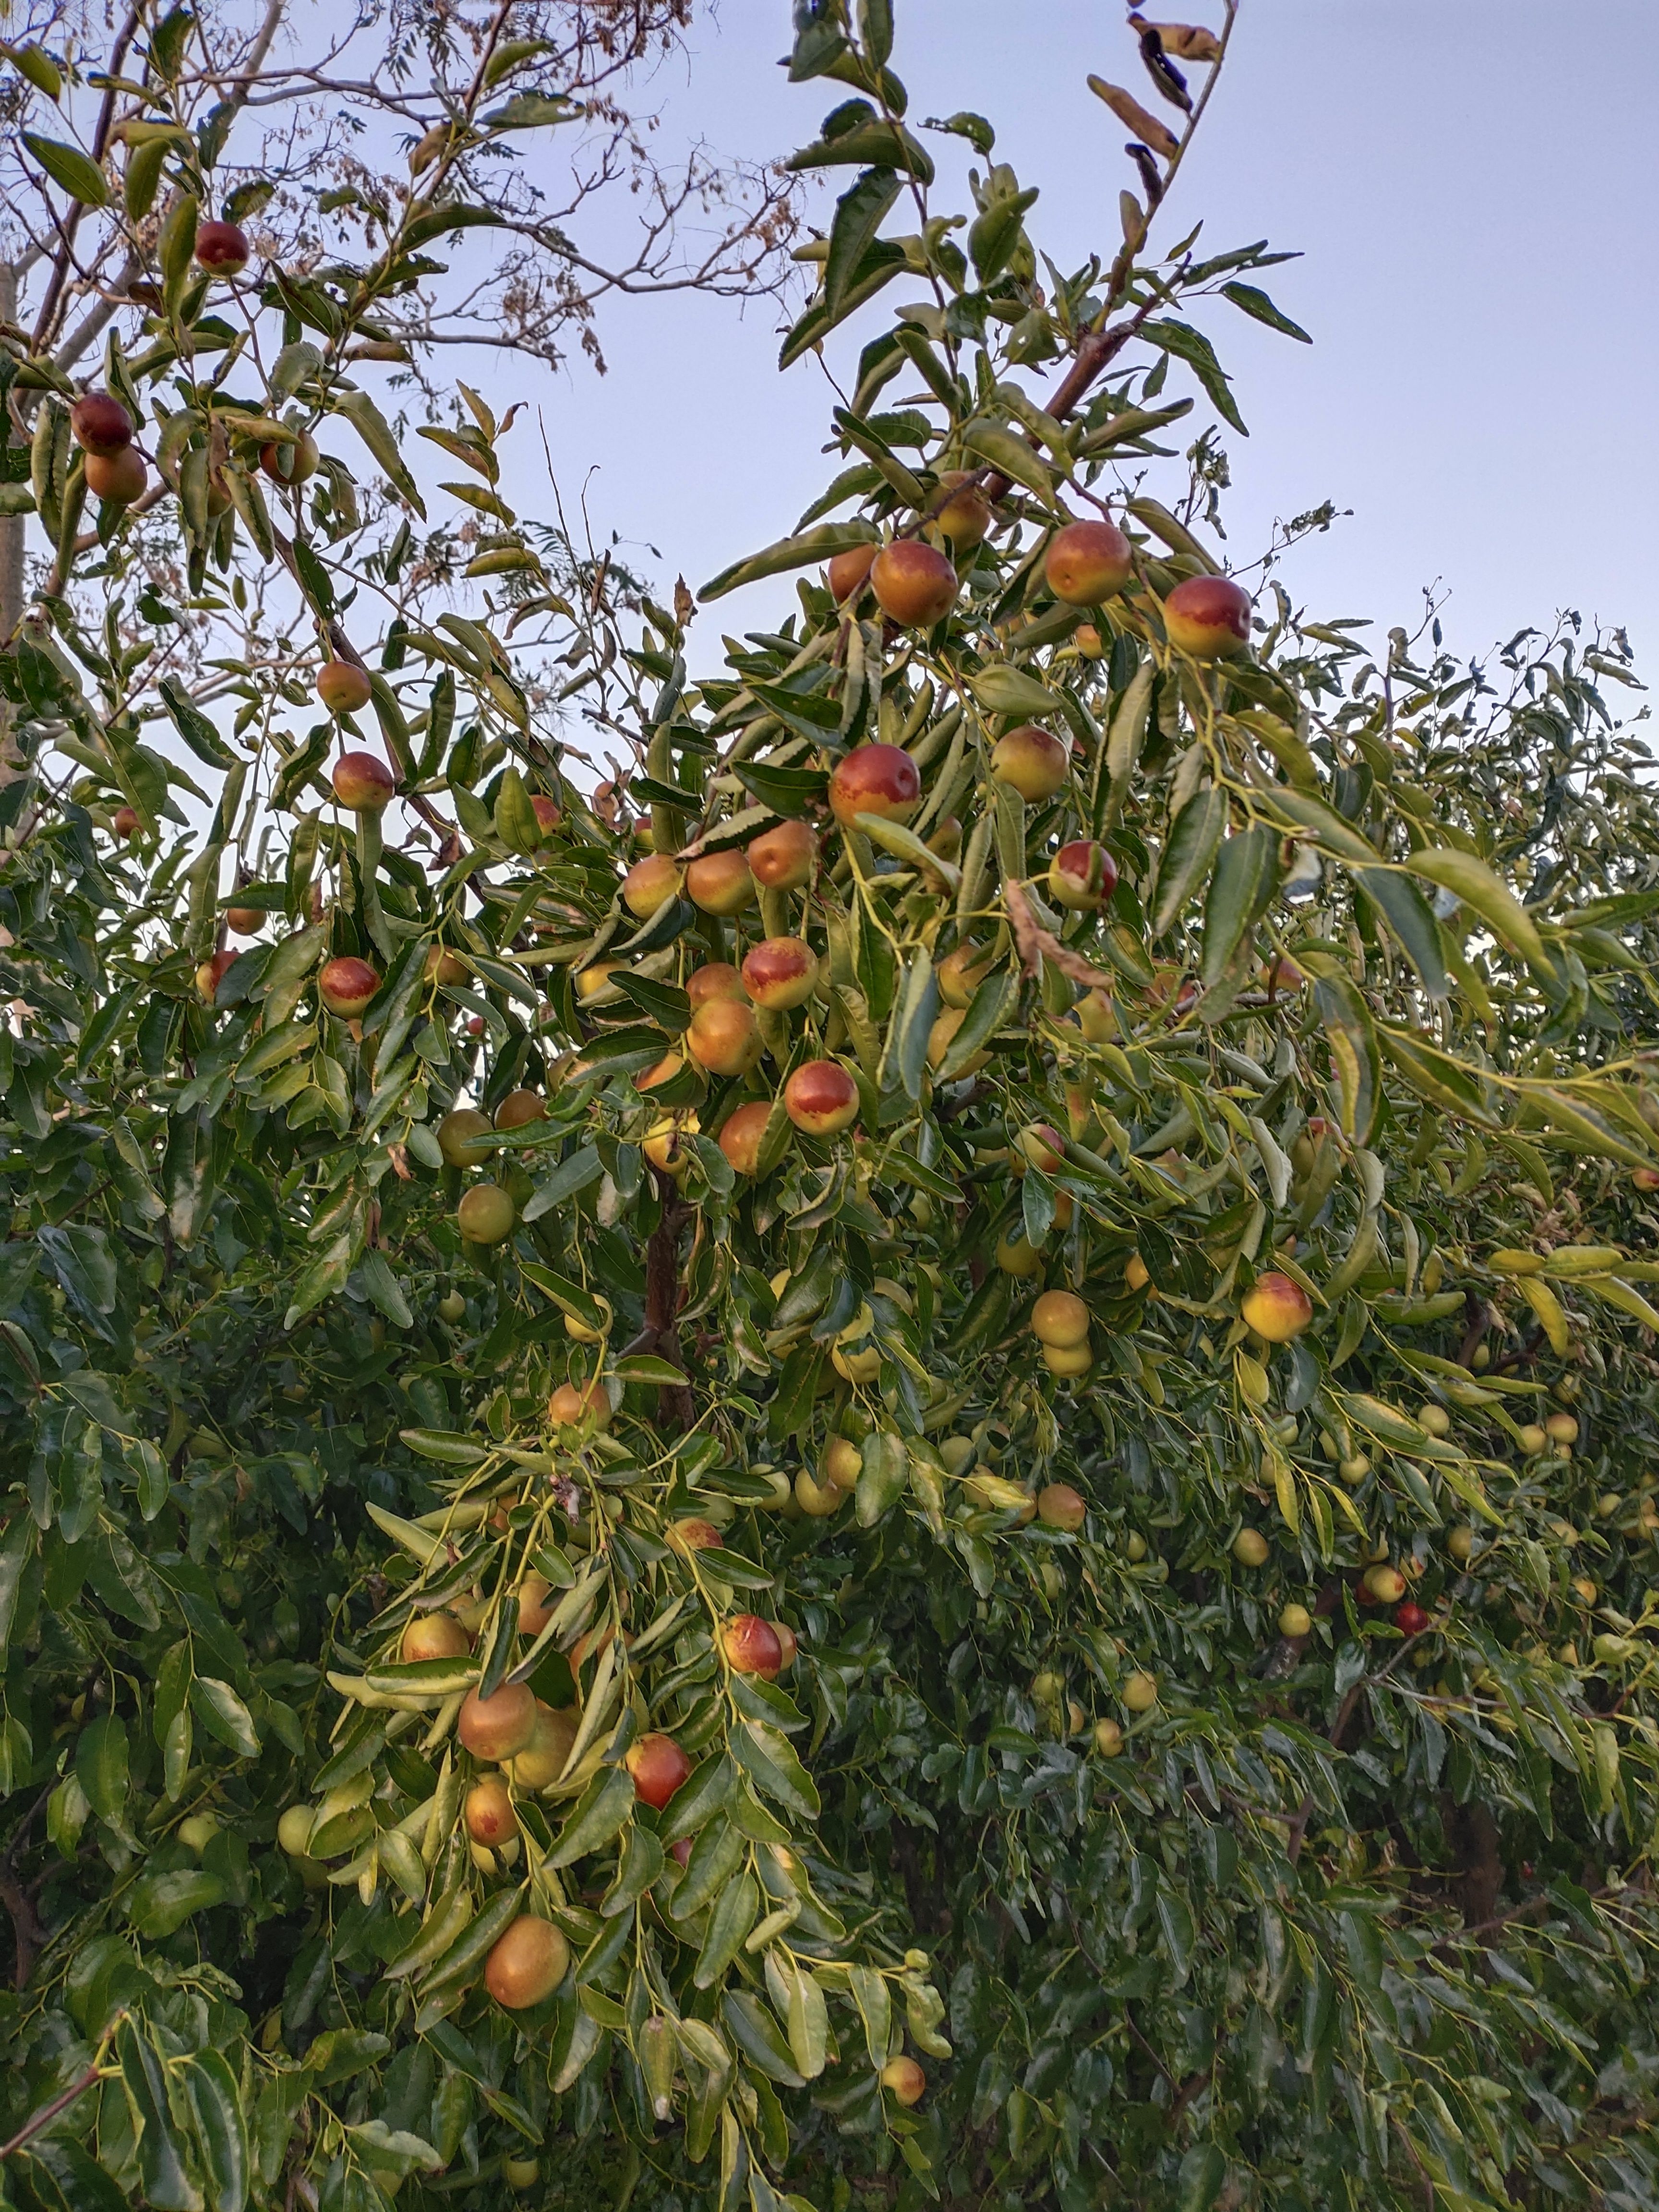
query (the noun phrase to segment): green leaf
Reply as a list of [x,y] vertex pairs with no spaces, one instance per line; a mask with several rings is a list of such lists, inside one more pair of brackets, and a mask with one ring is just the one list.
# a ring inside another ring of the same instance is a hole
[[22,143],[54,182],[79,204],[97,209],[110,206],[112,196],[109,184],[101,169],[90,157],[74,146],[39,137],[27,131],[21,134]]
[[806,2076],[797,2068],[790,2045],[785,2039],[769,2007],[761,1997],[742,1989],[728,1989],[721,1995],[721,2011],[726,2025],[747,2062],[768,2079],[791,2088],[803,2087]]
[[1407,877],[1385,868],[1356,868],[1354,878],[1365,896],[1379,911],[1410,957],[1430,998],[1444,999],[1449,988],[1441,945],[1439,927],[1426,900]]
[[878,1429],[864,1438],[855,1499],[856,1514],[860,1527],[874,1527],[903,1493],[909,1478],[909,1458],[902,1437]]
[[1253,319],[1304,343],[1312,343],[1311,335],[1281,312],[1267,295],[1257,288],[1238,282],[1230,282],[1220,286],[1221,295]]
[[1033,447],[1002,422],[981,419],[969,422],[962,432],[963,445],[970,454],[994,465],[1001,475],[1024,487],[1046,503],[1053,502],[1054,487],[1051,472]]
[[1279,879],[1280,838],[1267,825],[1257,825],[1225,839],[1221,844],[1206,897],[1200,975],[1206,988],[1214,988],[1225,974],[1237,948],[1269,904]]
[[848,1972],[854,2000],[864,2027],[867,2053],[872,2069],[878,2073],[887,2061],[892,2013],[887,1978],[872,1968],[854,1965]]
[[115,2051],[136,2135],[144,2199],[155,2212],[203,2212],[204,2197],[187,2171],[173,2126],[164,2068],[161,2056],[131,2018],[124,2021],[117,2033]]
[[210,2212],[243,2212],[248,2191],[249,2149],[237,2079],[221,2051],[205,2047],[191,2054],[184,2075],[201,2152],[201,2166],[209,2183]]
[[81,1731],[76,1743],[75,1768],[76,1778],[93,1811],[104,1821],[118,1826],[125,1824],[129,1783],[129,1746],[125,1723],[118,1715],[106,1715],[88,1723]]
[[990,663],[969,678],[969,686],[977,703],[988,713],[1033,719],[1050,717],[1062,709],[1059,695],[1026,672],[1006,663]]
[[1498,939],[1529,963],[1548,972],[1553,965],[1537,927],[1515,895],[1478,856],[1449,847],[1423,848],[1411,854],[1405,864],[1413,872],[1449,890],[1491,927]]
[[26,1510],[15,1513],[0,1536],[0,1663],[3,1662],[27,1568],[34,1558],[38,1544],[38,1530],[35,1522]]
[[1222,369],[1209,340],[1188,326],[1173,320],[1146,323],[1140,334],[1146,342],[1185,362],[1191,368],[1212,404],[1228,423],[1243,435],[1249,433],[1231,394],[1229,380]]
[[1352,981],[1333,964],[1333,972],[1316,977],[1315,1000],[1322,1021],[1340,1092],[1341,1127],[1351,1142],[1364,1145],[1370,1140],[1382,1094],[1381,1071],[1376,1036],[1369,1010]]
[[1226,791],[1215,787],[1194,793],[1182,807],[1171,829],[1160,863],[1152,918],[1153,937],[1165,933],[1205,881],[1227,824],[1230,803]]
[[832,316],[840,313],[848,290],[880,225],[902,190],[902,179],[895,168],[878,168],[866,171],[837,202],[831,227],[823,278],[825,301]]
[[754,1923],[758,1911],[759,1891],[753,1876],[745,1871],[728,1881],[714,1906],[692,1978],[696,1988],[707,1990],[719,1981],[732,1963]]
[[404,463],[398,440],[369,394],[361,391],[350,391],[339,394],[334,400],[334,411],[343,417],[356,431],[372,455],[404,501],[424,520],[426,511],[414,480]]
[[633,1779],[624,1766],[616,1765],[594,1777],[558,1835],[548,1863],[556,1867],[567,1866],[599,1849],[618,1833],[630,1819],[636,1797]]
[[872,525],[860,521],[824,524],[778,542],[757,554],[744,558],[720,572],[698,592],[699,599],[707,602],[754,580],[828,560],[836,553],[875,542],[878,534]]
[[260,1750],[260,1740],[247,1706],[228,1683],[216,1678],[198,1676],[192,1682],[190,1693],[192,1710],[206,1729],[243,1758],[257,1758]]
[[1218,2197],[1226,2177],[1227,2165],[1225,2155],[1218,2144],[1211,2143],[1194,2145],[1182,2159],[1178,2181],[1177,2212],[1207,2212]]
[[785,1735],[769,1724],[750,1719],[740,1722],[728,1739],[733,1757],[763,1793],[805,1819],[816,1820],[821,1808],[818,1793]]

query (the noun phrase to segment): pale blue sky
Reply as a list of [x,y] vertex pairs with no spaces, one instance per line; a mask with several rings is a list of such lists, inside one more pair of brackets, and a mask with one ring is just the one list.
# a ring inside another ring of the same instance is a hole
[[[1235,556],[1253,559],[1273,522],[1329,497],[1354,514],[1292,555],[1286,580],[1316,612],[1412,622],[1425,584],[1442,583],[1448,641],[1469,653],[1566,605],[1627,626],[1650,675],[1659,667],[1653,525],[1658,194],[1651,105],[1659,81],[1659,9],[1650,0],[1245,0],[1226,76],[1180,185],[1175,222],[1205,215],[1212,249],[1262,237],[1305,254],[1265,281],[1317,342],[1310,349],[1260,331],[1219,302],[1208,314],[1252,436],[1227,438],[1236,481],[1227,513]],[[837,463],[820,453],[832,393],[811,361],[777,374],[774,308],[685,298],[610,305],[601,323],[611,372],[601,380],[580,363],[544,393],[549,438],[567,497],[591,465],[588,507],[596,521],[661,548],[664,583],[682,568],[692,585],[787,529]],[[1084,86],[1091,69],[1136,86],[1139,66],[1115,5],[1086,0],[898,0],[897,66],[918,118],[975,106],[998,125],[998,152],[1043,193],[1033,225],[1063,261],[1115,239],[1124,132]],[[791,88],[775,62],[789,44],[786,0],[722,0],[718,22],[700,27],[693,68],[659,78],[665,143],[689,134],[755,157],[803,143],[842,90],[830,83]],[[885,320],[878,301],[834,341],[838,371]],[[702,618],[722,629],[763,619],[765,605],[746,594]]]

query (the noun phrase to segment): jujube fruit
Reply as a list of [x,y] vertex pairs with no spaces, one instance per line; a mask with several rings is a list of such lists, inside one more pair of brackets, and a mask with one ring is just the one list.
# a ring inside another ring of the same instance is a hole
[[833,1135],[847,1129],[859,1117],[860,1097],[856,1081],[836,1061],[822,1060],[804,1063],[792,1073],[782,1091],[785,1109],[791,1121],[805,1133],[818,1136]]
[[1060,527],[1051,538],[1045,557],[1045,578],[1055,599],[1067,605],[1094,606],[1122,590],[1133,575],[1133,546],[1118,526],[1103,519],[1075,521]]
[[331,714],[337,717],[352,714],[367,706],[374,695],[368,673],[354,663],[337,659],[325,663],[318,673],[315,688],[320,702]]
[[88,453],[84,465],[88,489],[95,496],[112,506],[128,506],[143,495],[148,480],[144,459],[134,447],[129,446],[112,454]]
[[514,1921],[495,1943],[486,1960],[484,1981],[490,1996],[506,2008],[520,2009],[538,2004],[551,1995],[564,1979],[568,1963],[568,1946],[562,1931],[550,1922],[525,1915]]
[[468,1692],[456,1720],[457,1735],[463,1747],[478,1759],[495,1764],[512,1758],[528,1744],[535,1725],[537,1700],[527,1683],[502,1683],[489,1698],[482,1698],[476,1686]]
[[215,275],[228,276],[240,273],[251,258],[251,245],[246,234],[237,224],[221,219],[212,219],[198,224],[194,241],[194,258],[201,268]]
[[694,1770],[690,1758],[670,1735],[653,1732],[638,1739],[626,1753],[624,1762],[634,1781],[637,1796],[655,1809],[662,1810]]
[[380,812],[390,801],[396,793],[396,781],[389,765],[368,750],[354,750],[342,754],[332,771],[331,786],[337,802],[355,811]]
[[899,539],[884,545],[874,558],[870,569],[870,582],[881,611],[893,622],[905,627],[931,629],[950,612],[956,601],[959,586],[955,566],[942,552],[918,539]]
[[107,392],[91,392],[81,396],[70,410],[70,429],[76,442],[89,455],[111,456],[131,446],[136,431],[133,419],[124,404]]
[[1229,577],[1210,575],[1188,578],[1174,587],[1164,603],[1164,629],[1171,644],[1196,660],[1212,660],[1237,657],[1248,648],[1252,603],[1248,593]]
[[1286,1342],[1302,1332],[1312,1319],[1312,1303],[1299,1285],[1280,1272],[1270,1271],[1259,1277],[1240,1303],[1243,1318],[1255,1333],[1270,1343]]
[[516,1211],[511,1196],[497,1184],[484,1182],[474,1185],[463,1194],[456,1211],[456,1222],[464,1237],[472,1243],[489,1247],[501,1243],[512,1234],[516,1220]]
[[380,987],[380,975],[370,963],[354,956],[340,956],[327,962],[319,972],[318,981],[319,994],[329,1012],[347,1019],[357,1018],[365,1012]]
[[471,1650],[471,1638],[463,1623],[448,1611],[440,1611],[414,1618],[405,1628],[400,1644],[400,1657],[404,1663],[462,1657]]
[[463,1814],[468,1833],[473,1842],[494,1850],[517,1834],[519,1825],[510,1791],[499,1774],[482,1777],[468,1792],[464,1802]]
[[850,825],[859,813],[871,813],[887,819],[902,821],[914,811],[921,798],[921,776],[914,758],[901,747],[874,742],[856,746],[839,761],[830,777],[829,794],[831,809],[843,826]]
[[1058,738],[1034,724],[1025,724],[1004,733],[993,746],[990,763],[993,778],[1011,787],[1027,800],[1035,802],[1051,798],[1065,786],[1070,772],[1070,747]]

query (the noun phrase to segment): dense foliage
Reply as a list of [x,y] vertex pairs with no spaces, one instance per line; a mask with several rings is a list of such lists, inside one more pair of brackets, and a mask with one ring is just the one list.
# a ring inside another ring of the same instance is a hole
[[[1207,431],[1179,465],[1158,436],[1203,400],[1243,430],[1203,319],[1217,301],[1301,336],[1249,278],[1273,254],[1147,242],[1225,41],[1135,22],[1146,98],[1092,81],[1134,137],[1120,248],[1067,275],[1038,257],[1033,204],[978,115],[910,125],[885,0],[800,0],[790,74],[847,91],[794,167],[848,170],[785,366],[897,285],[832,426],[847,465],[791,536],[705,587],[805,574],[780,626],[708,653],[689,592],[669,609],[519,511],[523,424],[469,390],[420,428],[479,527],[426,559],[415,462],[354,367],[439,240],[501,220],[486,155],[502,134],[557,119],[526,9],[496,9],[368,258],[244,270],[216,221],[225,129],[196,114],[191,19],[138,11],[95,149],[30,112],[23,143],[63,211],[133,257],[100,374],[156,475],[154,496],[94,465],[133,448],[20,324],[0,331],[0,377],[27,457],[6,497],[36,534],[27,612],[0,663],[16,771],[0,790],[3,1117],[0,1821],[17,1985],[0,2006],[6,2198],[17,2207],[374,2212],[389,2199],[568,2204],[1361,2204],[1654,2203],[1655,1555],[1659,1102],[1650,1051],[1659,831],[1644,747],[1603,698],[1633,682],[1622,639],[1524,634],[1480,668],[1419,635],[1306,620],[1268,575],[1243,645],[1211,543],[1225,457]],[[70,95],[43,45],[9,52],[38,107]],[[964,212],[943,210],[932,149],[972,153]]]

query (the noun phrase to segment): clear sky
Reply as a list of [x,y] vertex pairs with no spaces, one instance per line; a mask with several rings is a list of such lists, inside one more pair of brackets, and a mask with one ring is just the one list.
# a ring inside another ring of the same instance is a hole
[[[1310,349],[1259,330],[1220,302],[1207,315],[1252,436],[1227,436],[1236,484],[1227,512],[1234,556],[1253,560],[1278,517],[1333,500],[1352,516],[1305,543],[1282,573],[1314,612],[1412,622],[1426,585],[1444,590],[1448,642],[1469,653],[1565,606],[1627,627],[1649,676],[1659,672],[1654,538],[1659,183],[1650,102],[1659,79],[1659,5],[1630,0],[1244,0],[1231,59],[1179,189],[1176,222],[1204,215],[1211,249],[1262,238],[1305,254],[1264,281],[1316,342]],[[595,522],[660,549],[662,583],[682,568],[694,587],[730,560],[784,533],[839,463],[820,453],[833,394],[812,362],[775,371],[775,308],[679,297],[608,306],[601,325],[611,371],[602,380],[580,362],[540,396],[562,490],[586,493]],[[1115,240],[1124,132],[1084,85],[1091,69],[1141,89],[1133,41],[1109,0],[897,0],[897,66],[916,118],[975,107],[998,125],[998,153],[1043,191],[1033,227],[1073,258]],[[718,18],[698,27],[693,65],[659,77],[664,143],[694,136],[750,156],[782,153],[809,138],[842,88],[788,85],[777,61],[789,46],[787,0],[721,0]],[[734,629],[765,617],[766,599],[750,593],[713,608],[698,623]],[[878,301],[833,341],[839,372],[886,319]]]

